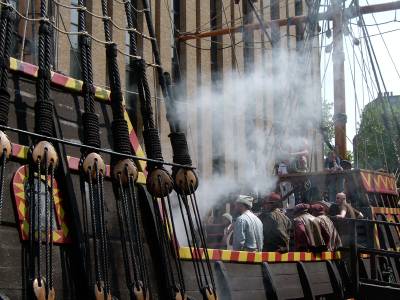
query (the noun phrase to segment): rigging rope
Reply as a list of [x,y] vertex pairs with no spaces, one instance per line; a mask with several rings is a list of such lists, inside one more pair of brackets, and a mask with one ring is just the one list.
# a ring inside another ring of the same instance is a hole
[[[5,8],[1,10],[0,33],[0,97],[0,125],[8,126],[8,118],[10,102],[10,94],[7,89],[8,83],[8,72],[10,53],[13,26],[15,20],[15,16],[11,9]],[[7,160],[11,154],[12,146],[10,141],[6,134],[2,131],[0,131],[0,160],[1,158],[0,166],[1,170],[0,179],[0,224],[2,220],[2,213],[4,193],[5,166]]]
[[[55,299],[55,294],[53,283],[52,251],[53,237],[52,239],[53,230],[53,211],[53,182],[49,183],[49,172],[52,181],[54,180],[54,170],[57,166],[58,162],[58,155],[53,145],[47,141],[37,139],[31,153],[32,160],[31,167],[31,179],[33,189],[31,194],[29,207],[31,214],[36,216],[36,225],[34,219],[30,219],[30,227],[32,228],[30,238],[35,240],[34,230],[33,227],[37,229],[37,242],[36,240],[37,253],[36,260],[37,274],[33,281],[33,291],[38,299]],[[40,7],[39,46],[38,78],[36,84],[36,90],[37,100],[35,104],[35,132],[43,136],[50,137],[54,137],[55,133],[53,121],[53,102],[50,101],[50,83],[51,75],[52,43],[53,35],[52,28],[47,17],[47,9],[45,0],[40,0]],[[45,236],[44,246],[45,266],[44,279],[42,276],[42,246],[43,240],[42,238],[43,228]],[[41,192],[42,180],[44,185],[44,227],[42,224],[42,212],[41,208],[42,196]],[[31,247],[31,259],[35,260],[35,250]],[[31,245],[34,246],[34,241],[31,241]],[[44,172],[44,180],[41,178]],[[33,262],[32,267],[36,266]],[[32,211],[37,208],[35,212]]]

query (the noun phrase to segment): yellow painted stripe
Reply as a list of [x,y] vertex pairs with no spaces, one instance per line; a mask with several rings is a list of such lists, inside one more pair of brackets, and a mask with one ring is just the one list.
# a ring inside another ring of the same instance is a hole
[[[222,253],[221,257],[222,261],[229,261],[231,257],[231,251],[222,251]],[[182,249],[184,248],[179,248]]]
[[311,260],[312,256],[312,253],[307,253],[309,252],[305,253],[305,260],[307,261]]
[[[130,134],[134,129],[130,119],[129,115],[126,110],[124,113],[124,119],[125,119],[127,123],[129,135]],[[134,148],[135,154],[135,155],[139,157],[144,158],[146,157],[144,152],[139,143],[138,141],[138,145],[135,150]],[[140,162],[139,160],[139,165],[142,172],[146,170],[146,162],[141,160]]]
[[296,261],[300,261],[300,252],[295,252],[294,255],[294,260]]
[[262,253],[260,252],[256,252],[255,255],[254,263],[261,263],[262,261]]
[[[208,249],[210,260],[212,260],[213,255],[213,251],[218,251],[221,255],[220,260],[226,262],[240,262],[244,263],[255,264],[260,263],[264,261],[272,262],[285,262],[308,261],[322,261],[324,256],[324,260],[333,260],[341,258],[341,252],[324,252],[322,257],[322,254],[316,254],[315,256],[311,253],[305,253],[303,261],[301,258],[301,252],[293,252],[293,259],[289,260],[289,254],[287,253],[281,254],[281,260],[277,261],[277,257],[275,252],[268,252],[267,259],[262,259],[263,252],[250,253],[254,255],[254,261],[249,259],[249,252],[243,251],[239,251],[238,258],[234,260],[232,255],[233,251],[227,250]],[[191,260],[192,258],[189,247],[180,247],[179,252],[179,257],[183,260]],[[204,260],[204,253],[201,258]]]

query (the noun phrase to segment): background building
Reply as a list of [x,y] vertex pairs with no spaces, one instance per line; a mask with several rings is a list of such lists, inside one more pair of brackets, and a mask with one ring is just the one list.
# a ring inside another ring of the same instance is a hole
[[[304,108],[303,100],[316,111],[309,111],[310,116],[320,115],[319,61],[318,34],[312,40],[313,49],[309,59],[310,71],[307,76],[312,92],[299,97],[296,91],[304,89],[303,82],[284,75],[291,72],[290,67],[282,73],[280,54],[284,48],[288,59],[298,53],[305,41],[304,24],[286,22],[287,26],[272,25],[268,29],[272,40],[271,44],[260,30],[244,30],[219,36],[183,41],[178,41],[178,36],[187,33],[196,33],[249,24],[257,22],[247,1],[219,0],[165,0],[159,1],[151,0],[151,8],[164,69],[172,74],[176,94],[183,108],[196,108],[203,98],[202,94],[218,95],[224,92],[224,84],[237,74],[243,78],[262,67],[269,80],[276,74],[280,83],[285,82],[278,94],[266,88],[264,94],[247,103],[246,107],[234,115],[230,114],[225,102],[218,105],[218,99],[214,99],[214,110],[199,109],[187,114],[188,118],[184,121],[194,164],[198,167],[201,178],[216,174],[230,174],[238,179],[246,174],[243,170],[247,169],[246,159],[232,159],[232,149],[243,155],[257,156],[280,151],[275,142],[292,138],[282,127],[282,119],[288,121],[294,115],[281,114],[291,108],[296,110],[294,102]],[[68,35],[56,30],[55,37],[53,66],[55,71],[79,78],[79,52],[77,35]],[[19,17],[16,29],[14,57],[35,64],[37,60],[37,40],[38,22],[31,22]],[[266,21],[277,19],[289,19],[296,15],[307,14],[306,0],[257,0],[254,4],[260,15]],[[129,67],[129,57],[119,54],[118,60],[127,107],[139,137],[141,136],[141,122],[135,88],[132,80],[134,73]],[[78,28],[77,0],[50,1],[49,15],[58,29],[67,32],[76,32]],[[168,125],[165,119],[165,108],[153,68],[147,68],[148,78],[151,84],[156,121],[160,129],[165,159],[172,160],[168,136]],[[313,171],[322,167],[322,143],[317,122],[310,122],[311,126],[305,126],[292,135],[307,137],[306,146],[309,150]],[[113,39],[118,45],[120,51],[127,52],[127,32],[118,28],[127,28],[123,0],[109,1],[109,13],[117,26],[113,26]],[[93,55],[94,83],[107,88],[105,54],[105,46],[93,40]],[[91,15],[88,25],[88,32],[99,40],[104,40],[101,6],[100,1],[86,0],[86,6]],[[39,0],[34,0],[12,1],[20,14],[32,19],[39,18]],[[137,35],[139,52],[148,63],[153,61],[150,41],[143,36]],[[258,146],[249,138],[257,127],[261,133],[270,132],[273,138],[264,138],[267,142],[262,151],[252,151]],[[147,35],[147,30],[140,0],[131,0],[137,15],[137,30]],[[303,119],[310,119],[307,114]],[[233,97],[232,102],[239,101]]]

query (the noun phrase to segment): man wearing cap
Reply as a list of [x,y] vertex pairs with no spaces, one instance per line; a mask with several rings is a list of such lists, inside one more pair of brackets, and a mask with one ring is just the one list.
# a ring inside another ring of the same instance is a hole
[[276,193],[272,193],[267,196],[263,203],[264,212],[259,216],[263,224],[264,244],[263,251],[273,252],[277,251],[281,252],[285,252],[289,251],[289,233],[291,226],[291,222],[287,216],[281,211],[282,207],[282,203],[280,195]]
[[225,249],[231,250],[232,248],[232,244],[233,226],[232,221],[233,219],[230,213],[224,213],[222,216],[222,221],[224,225],[224,229],[222,243],[222,247]]
[[251,196],[243,195],[239,195],[235,203],[235,211],[241,215],[236,219],[234,224],[233,237],[233,250],[242,251],[261,251],[263,248],[263,225],[259,218],[253,214],[250,210],[252,207],[253,198]]

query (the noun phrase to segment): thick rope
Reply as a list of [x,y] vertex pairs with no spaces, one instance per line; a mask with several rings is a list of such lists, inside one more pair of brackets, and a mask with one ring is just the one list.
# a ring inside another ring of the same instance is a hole
[[10,95],[7,90],[8,80],[8,71],[10,54],[10,50],[12,43],[13,27],[15,19],[15,15],[10,8],[4,8],[1,15],[2,19],[1,22],[1,26],[5,26],[0,28],[0,50],[2,54],[0,58],[0,124],[6,126],[8,123],[8,115],[9,111]]

